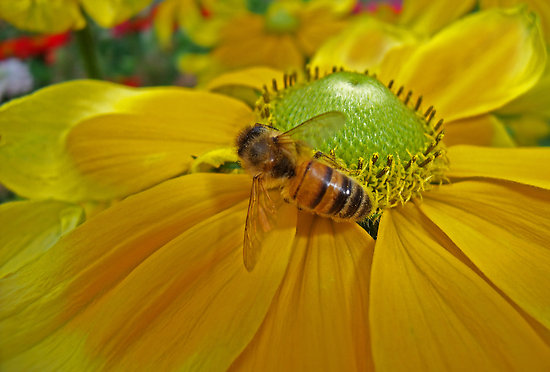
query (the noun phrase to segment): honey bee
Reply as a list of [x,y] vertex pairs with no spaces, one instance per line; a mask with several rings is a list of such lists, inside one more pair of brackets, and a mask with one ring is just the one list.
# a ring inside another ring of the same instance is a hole
[[[318,139],[320,144],[324,133],[333,132],[345,124],[345,116],[340,112],[333,111],[316,116],[283,133],[271,126],[258,123],[242,131],[236,139],[237,151],[241,164],[253,177],[244,234],[243,254],[245,269],[252,271],[259,257],[262,237],[274,226],[273,218],[276,210],[275,203],[268,193],[267,188],[278,187],[284,200],[294,203],[298,208],[325,217],[340,221],[359,221],[368,216],[372,209],[371,197],[357,181],[339,170],[336,162],[320,152],[313,155],[312,147]],[[309,139],[306,144],[301,138]]]

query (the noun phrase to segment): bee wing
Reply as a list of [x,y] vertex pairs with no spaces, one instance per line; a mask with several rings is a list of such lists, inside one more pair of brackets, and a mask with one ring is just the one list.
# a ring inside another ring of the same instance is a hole
[[262,182],[261,175],[257,175],[253,179],[244,233],[243,253],[244,265],[249,272],[253,270],[259,258],[261,251],[261,243],[266,234],[271,231],[276,222],[275,220],[276,212],[276,205],[269,195]]
[[342,112],[336,111],[330,111],[314,117],[281,134],[277,137],[292,137],[308,144],[310,147],[318,149],[323,145],[326,140],[326,138],[331,136],[345,125],[346,121],[346,117]]

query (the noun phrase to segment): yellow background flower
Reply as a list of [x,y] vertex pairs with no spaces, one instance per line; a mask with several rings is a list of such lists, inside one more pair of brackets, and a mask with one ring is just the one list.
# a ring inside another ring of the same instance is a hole
[[[541,140],[550,139],[550,66],[548,63],[543,75],[535,87],[497,111],[499,119],[503,121],[511,131],[518,144],[534,146],[539,144]],[[503,7],[523,4],[527,6],[539,16],[542,30],[544,34],[548,51],[548,46],[550,34],[550,7],[548,2],[535,0],[519,1],[481,0],[479,6],[483,9],[489,9],[495,7]]]
[[311,56],[317,47],[328,38],[343,28],[345,15],[351,10],[354,2],[348,1],[333,2],[327,1],[277,1],[270,3],[264,12],[260,14],[249,11],[244,1],[222,2],[198,2],[183,0],[171,0],[162,4],[157,14],[155,27],[162,43],[168,46],[174,23],[179,23],[183,30],[195,43],[213,48],[208,54],[186,54],[182,56],[179,63],[182,71],[199,75],[200,81],[206,81],[223,71],[250,66],[264,65],[282,69],[298,69],[302,67],[307,57]]
[[52,33],[81,29],[86,22],[81,10],[81,6],[101,27],[111,27],[131,17],[151,3],[151,0],[45,0],[0,0],[0,18],[9,22],[21,29],[35,32]]

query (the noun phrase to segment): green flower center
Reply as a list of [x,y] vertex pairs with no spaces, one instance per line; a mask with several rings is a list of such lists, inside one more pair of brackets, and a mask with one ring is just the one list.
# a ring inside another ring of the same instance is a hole
[[287,130],[310,118],[328,111],[340,111],[346,115],[346,126],[331,137],[327,137],[321,150],[327,153],[334,148],[337,152],[339,157],[348,164],[356,163],[359,157],[369,158],[375,153],[384,158],[391,154],[404,159],[410,157],[408,153],[415,153],[424,148],[429,140],[425,137],[424,120],[408,107],[384,85],[372,76],[350,72],[336,72],[307,84],[302,84],[291,87],[278,95],[273,104],[273,123],[278,129]]
[[285,76],[284,87],[278,87],[274,80],[272,89],[265,87],[263,95],[256,104],[256,111],[260,122],[272,125],[282,131],[288,130],[311,118],[329,111],[339,111],[346,115],[346,125],[320,140],[315,140],[319,147],[314,149],[333,157],[336,162],[342,165],[342,170],[361,182],[366,190],[371,193],[377,208],[371,217],[375,218],[383,209],[402,204],[429,188],[431,184],[444,182],[447,165],[446,152],[442,142],[442,120],[434,122],[435,111],[432,107],[422,108],[422,97],[413,98],[412,92],[406,92],[403,87],[395,88],[392,81],[386,86],[368,73],[334,71],[320,78],[318,70],[306,72],[306,77],[299,82],[296,74]]
[[265,29],[270,33],[290,33],[296,30],[299,26],[299,20],[296,14],[296,10],[291,5],[293,4],[284,4],[275,2],[270,5],[265,15]]

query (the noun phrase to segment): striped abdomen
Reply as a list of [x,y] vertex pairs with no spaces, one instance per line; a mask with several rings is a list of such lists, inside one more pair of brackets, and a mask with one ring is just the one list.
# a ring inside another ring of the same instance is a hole
[[369,196],[358,182],[346,175],[329,166],[315,160],[310,160],[299,165],[296,170],[296,176],[291,179],[288,188],[288,195],[290,199],[296,203],[298,207],[315,213],[324,216],[339,220],[360,220],[368,216],[372,209],[372,204]]

